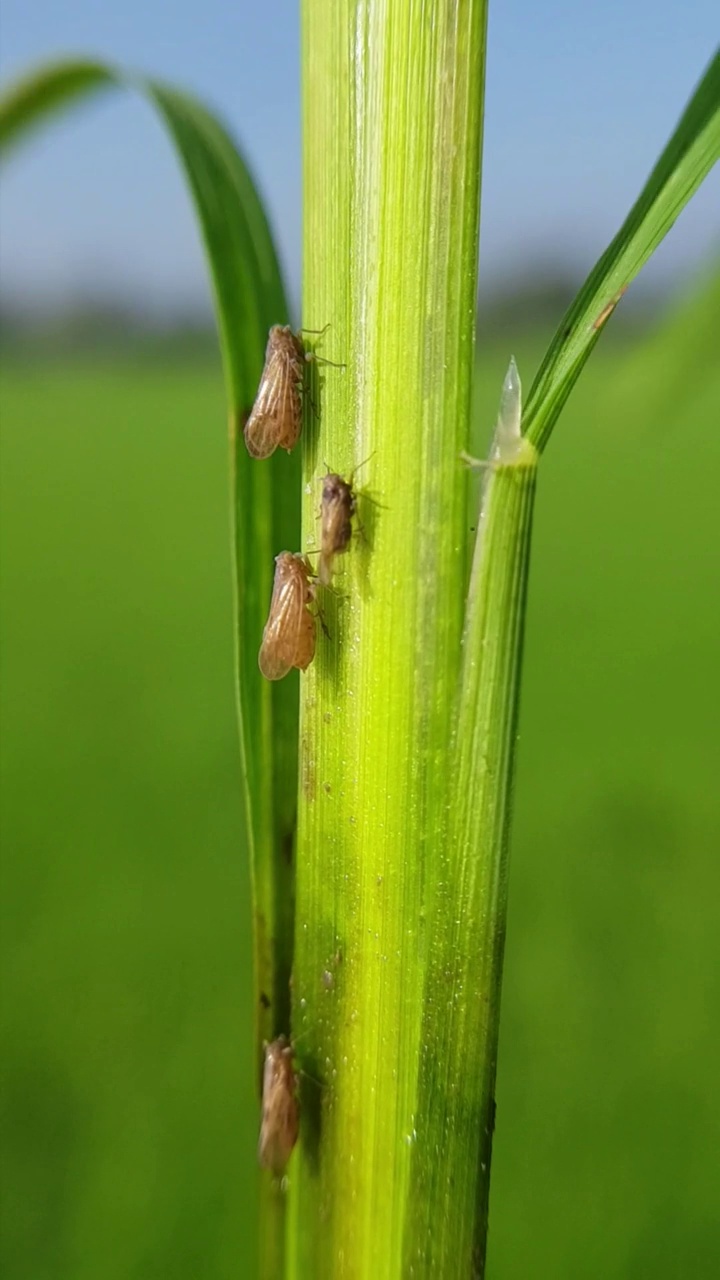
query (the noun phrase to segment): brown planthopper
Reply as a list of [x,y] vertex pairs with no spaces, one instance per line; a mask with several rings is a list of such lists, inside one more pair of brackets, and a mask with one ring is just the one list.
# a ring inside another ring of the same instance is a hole
[[328,471],[323,480],[320,516],[321,521],[320,542],[320,557],[318,567],[318,579],[325,586],[330,586],[335,556],[345,552],[350,543],[352,535],[352,520],[357,510],[357,496],[353,486],[355,474],[365,465],[369,458],[354,469],[347,481],[338,474]]
[[316,595],[311,579],[311,566],[305,557],[285,551],[277,555],[273,590],[268,618],[264,630],[259,656],[259,664],[262,674],[269,680],[280,680],[294,667],[305,670],[314,657],[316,634],[316,618],[309,608]]
[[263,1074],[262,1115],[258,1151],[258,1156],[261,1167],[269,1169],[277,1177],[282,1177],[297,1140],[299,1131],[299,1106],[297,1098],[297,1079],[293,1064],[293,1049],[283,1035],[265,1045],[265,1057]]
[[299,438],[302,422],[302,409],[301,392],[303,385],[306,356],[303,340],[288,326],[274,325],[269,332],[264,365],[255,402],[244,428],[244,437],[248,451],[253,458],[268,458],[279,446],[290,452]]
[[[291,452],[299,437],[302,425],[302,393],[305,386],[305,364],[311,361],[340,368],[345,367],[318,355],[307,353],[301,333],[294,332],[290,326],[275,325],[270,329],[266,349],[264,366],[255,402],[244,426],[244,437],[248,451],[253,458],[262,459],[269,457],[279,446]],[[321,330],[303,330],[304,333],[322,335],[329,326]]]
[[356,511],[356,498],[351,479],[347,482],[339,474],[328,472],[323,481],[320,516],[321,522],[321,529],[320,533],[321,545],[318,567],[318,578],[323,585],[328,586],[331,582],[335,556],[344,552],[349,545],[352,535],[352,518]]

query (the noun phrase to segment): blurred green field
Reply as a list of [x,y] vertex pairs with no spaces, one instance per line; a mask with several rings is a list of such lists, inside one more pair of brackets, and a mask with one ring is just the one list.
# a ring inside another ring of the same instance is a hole
[[[225,418],[218,366],[143,362],[5,365],[2,387],[2,951],[3,1083],[2,1268],[6,1280],[192,1280],[253,1275],[257,1114],[251,1070],[248,877],[243,851],[233,694]],[[542,463],[528,625],[498,1092],[489,1264],[491,1280],[564,1277],[691,1278],[720,1275],[719,1183],[720,793],[717,782],[718,727],[720,367],[714,355],[720,307],[715,289],[639,344],[601,343]],[[509,352],[498,348],[483,357],[478,414],[491,421]],[[532,342],[516,353],[528,384],[533,365]]]

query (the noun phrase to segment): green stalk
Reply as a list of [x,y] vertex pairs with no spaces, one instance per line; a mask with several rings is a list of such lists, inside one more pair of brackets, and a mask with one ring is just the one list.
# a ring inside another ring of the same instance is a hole
[[317,658],[301,683],[301,746],[293,1032],[302,1069],[303,1138],[289,1173],[292,1210],[287,1275],[390,1278],[402,1274],[408,1226],[427,946],[425,893],[435,880],[444,838],[446,757],[460,656],[466,532],[466,477],[458,458],[468,434],[473,351],[486,4],[436,0],[431,4],[306,0],[303,7],[305,179],[305,325],[316,330],[329,323],[321,354],[346,365],[345,370],[326,368],[314,396],[319,417],[305,437],[304,548],[318,545],[317,509],[324,464],[345,474],[368,457],[359,481],[361,535],[338,564],[338,597],[323,593],[329,640],[319,635]]
[[[520,435],[519,381],[513,363],[506,384],[493,457],[484,485],[470,586],[457,705],[457,731],[451,758],[451,801],[445,850],[439,877],[439,909],[433,913],[427,984],[418,1116],[432,1149],[420,1151],[413,1167],[412,1226],[407,1239],[407,1273],[419,1277],[484,1275],[502,967],[507,903],[508,841],[524,619],[537,460],[536,449]],[[510,423],[503,419],[510,405]]]

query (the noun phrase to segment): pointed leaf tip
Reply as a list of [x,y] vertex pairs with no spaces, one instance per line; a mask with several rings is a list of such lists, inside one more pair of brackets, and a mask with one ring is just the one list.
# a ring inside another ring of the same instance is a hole
[[512,464],[517,461],[523,450],[524,441],[521,430],[522,408],[522,384],[515,359],[512,355],[503,384],[492,452],[493,461],[502,464]]

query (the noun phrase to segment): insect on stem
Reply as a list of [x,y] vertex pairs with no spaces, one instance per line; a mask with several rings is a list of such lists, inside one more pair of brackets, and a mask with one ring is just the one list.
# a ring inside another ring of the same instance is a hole
[[262,1115],[258,1149],[258,1157],[261,1167],[268,1169],[278,1178],[283,1175],[297,1140],[299,1132],[299,1106],[297,1096],[297,1075],[293,1066],[293,1048],[283,1035],[265,1045],[265,1058],[263,1074]]
[[274,325],[269,332],[264,365],[255,402],[244,426],[244,437],[249,454],[256,459],[268,458],[279,446],[291,452],[299,437],[302,425],[302,393],[306,391],[305,374],[307,363],[315,362],[341,368],[345,367],[316,354],[307,352],[300,333],[295,333],[290,326]]
[[305,350],[301,339],[287,326],[274,325],[270,330],[266,348],[265,361],[254,405],[244,428],[244,437],[248,451],[253,458],[268,458],[279,446],[291,452],[299,436],[302,422],[301,390],[304,386]]
[[319,581],[326,586],[331,583],[335,556],[344,552],[349,545],[352,535],[352,518],[356,511],[356,498],[352,483],[344,480],[340,475],[328,471],[323,481],[320,518],[321,522],[321,547],[318,574]]
[[347,481],[337,473],[332,472],[326,462],[327,472],[323,480],[320,514],[321,526],[321,548],[318,569],[318,579],[325,587],[331,585],[335,556],[346,551],[352,537],[352,519],[357,513],[357,496],[354,486],[355,475],[374,457],[374,451],[353,469]]
[[314,657],[316,638],[316,617],[308,608],[315,600],[312,566],[305,556],[284,551],[277,556],[272,598],[259,654],[259,664],[262,674],[269,680],[280,680],[293,668],[305,670]]

